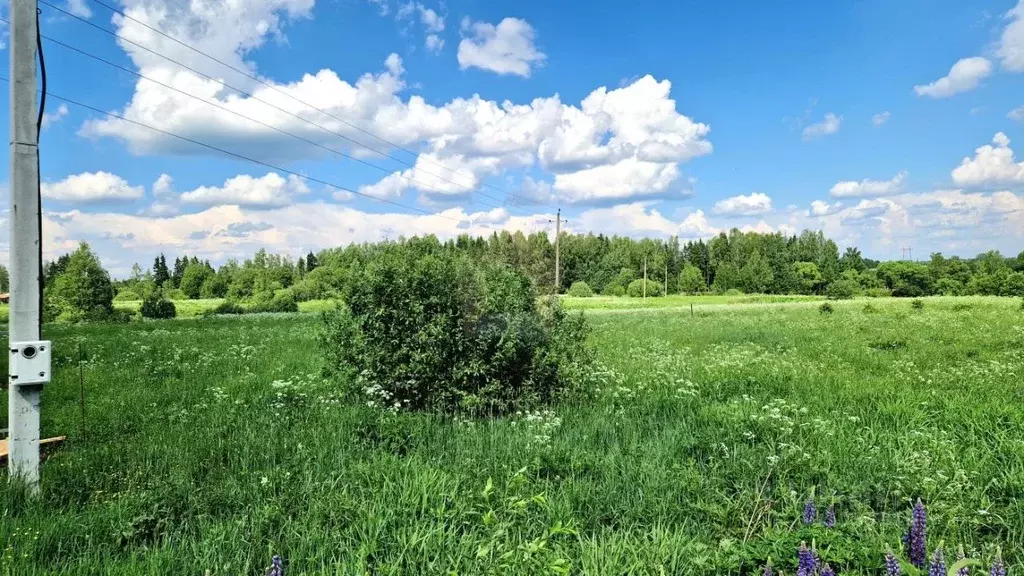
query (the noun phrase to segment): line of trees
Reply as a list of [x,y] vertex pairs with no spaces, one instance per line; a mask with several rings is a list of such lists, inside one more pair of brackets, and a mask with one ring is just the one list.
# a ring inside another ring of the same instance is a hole
[[[899,261],[880,262],[863,257],[855,246],[842,250],[820,231],[806,231],[796,237],[734,230],[709,239],[680,243],[679,238],[645,239],[587,234],[562,234],[560,251],[562,267],[558,292],[564,293],[572,286],[605,295],[644,294],[643,274],[647,269],[646,295],[712,292],[716,293],[823,294],[841,298],[860,294],[916,297],[931,294],[1024,296],[1024,251],[1012,258],[991,250],[972,258],[946,257],[936,252],[927,262]],[[104,299],[145,300],[154,296],[173,299],[222,298],[237,302],[258,302],[284,298],[300,301],[338,297],[344,290],[349,277],[386,245],[397,242],[428,250],[444,249],[464,253],[475,260],[505,263],[528,276],[541,294],[554,292],[554,245],[545,233],[499,232],[486,237],[461,236],[443,242],[432,236],[375,243],[354,244],[309,253],[297,259],[260,250],[244,261],[230,260],[219,267],[195,256],[180,255],[169,265],[164,254],[157,255],[148,270],[136,264],[127,279],[111,281],[87,245],[44,265],[48,299],[55,311],[63,304],[67,318],[75,318],[112,309]],[[91,297],[75,300],[74,291],[90,291]]]

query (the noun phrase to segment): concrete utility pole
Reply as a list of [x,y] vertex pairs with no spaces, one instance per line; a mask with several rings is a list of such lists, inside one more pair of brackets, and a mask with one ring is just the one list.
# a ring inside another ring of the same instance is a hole
[[[40,382],[27,372],[23,375],[16,369],[15,364],[26,366],[20,359],[33,360],[41,351],[30,344],[40,340],[40,241],[38,135],[36,102],[37,0],[16,0],[10,3],[10,121],[11,131],[10,154],[11,167],[10,246],[10,294],[9,349],[12,363],[9,382],[9,466],[11,479],[21,479],[32,494],[39,494]],[[48,345],[44,354],[49,355]],[[44,378],[49,379],[48,369]]]
[[559,208],[556,215],[556,226],[555,249],[555,294],[560,293],[560,226],[561,222],[560,217],[560,208]]

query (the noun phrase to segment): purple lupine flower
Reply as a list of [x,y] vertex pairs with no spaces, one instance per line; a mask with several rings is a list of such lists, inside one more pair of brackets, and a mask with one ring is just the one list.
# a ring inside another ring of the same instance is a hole
[[272,556],[272,563],[265,576],[285,576],[284,568],[282,559],[277,555]]
[[926,522],[927,516],[925,507],[922,501],[918,499],[914,506],[912,514],[912,522],[910,528],[904,541],[908,549],[908,556],[911,563],[915,566],[921,569],[925,567],[927,559],[926,546]]
[[802,542],[798,554],[798,565],[797,576],[813,576],[816,571],[818,562],[815,552],[807,547],[806,543]]
[[996,556],[993,561],[990,570],[990,576],[1007,576],[1007,570],[1001,556],[1001,550],[997,549]]
[[774,574],[770,557],[769,557],[765,566],[763,570],[762,576],[774,576]]
[[946,576],[947,570],[943,552],[941,548],[934,551],[929,569],[929,576]]
[[[957,561],[966,559],[966,557],[963,546],[962,544],[958,546]],[[957,571],[956,576],[970,576],[970,568],[966,566]]]
[[820,576],[836,576],[835,572],[827,563],[823,567],[820,572]]
[[835,506],[832,503],[828,508],[823,523],[826,528],[834,528],[836,524]]
[[805,503],[803,513],[803,524],[811,524],[815,522],[816,518],[816,509],[813,497],[808,499]]
[[890,548],[885,555],[886,576],[901,576],[901,567],[898,559],[894,555]]

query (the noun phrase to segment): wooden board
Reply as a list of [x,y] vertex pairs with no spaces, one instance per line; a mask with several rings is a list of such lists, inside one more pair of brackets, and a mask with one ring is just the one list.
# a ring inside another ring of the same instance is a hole
[[[0,441],[0,461],[6,462],[9,452],[8,439],[4,439]],[[40,447],[42,447],[51,444],[58,444],[66,440],[66,436],[59,436],[50,438],[42,439],[40,441]]]

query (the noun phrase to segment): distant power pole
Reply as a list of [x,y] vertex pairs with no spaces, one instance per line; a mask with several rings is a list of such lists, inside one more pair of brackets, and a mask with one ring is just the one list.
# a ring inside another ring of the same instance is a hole
[[647,276],[647,257],[645,254],[644,263],[644,271],[643,294],[643,298],[646,299]]
[[557,295],[560,291],[560,226],[561,222],[560,215],[560,208],[559,208],[556,215],[556,226],[555,249],[555,294]]
[[664,293],[666,297],[668,294],[668,267],[666,262],[665,267],[665,284]]
[[10,477],[22,481],[30,494],[39,494],[39,474],[40,396],[42,385],[50,379],[48,360],[39,362],[50,356],[49,343],[40,342],[40,280],[41,266],[40,249],[39,160],[36,100],[37,0],[18,0],[10,3],[10,161],[10,259],[9,378],[9,461]]

